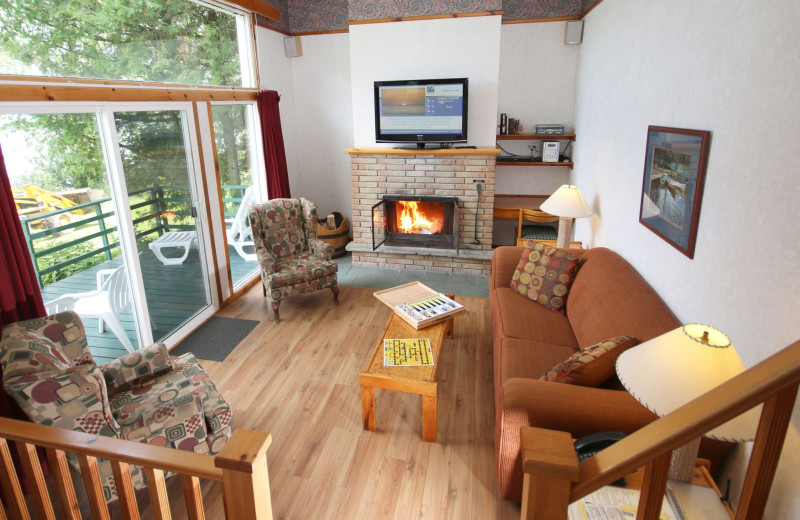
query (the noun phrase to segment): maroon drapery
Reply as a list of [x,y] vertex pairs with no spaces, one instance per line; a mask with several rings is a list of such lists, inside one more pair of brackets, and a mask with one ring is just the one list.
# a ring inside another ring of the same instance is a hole
[[[0,148],[0,326],[22,320],[45,316],[45,310],[32,263],[15,206],[3,155]],[[0,416],[18,418],[24,417],[4,392],[0,391]],[[0,369],[0,379],[3,373]]]
[[0,326],[17,321],[44,316],[45,310],[30,256],[16,209],[3,155],[0,148],[0,289]]
[[290,192],[287,165],[278,104],[281,96],[275,91],[259,91],[257,98],[257,103],[261,125],[263,146],[265,155],[267,192],[269,198],[291,198]]

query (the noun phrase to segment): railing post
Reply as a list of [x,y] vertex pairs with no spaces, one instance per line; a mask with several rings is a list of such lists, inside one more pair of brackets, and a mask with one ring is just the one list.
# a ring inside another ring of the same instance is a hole
[[764,401],[760,419],[751,455],[736,512],[736,519],[759,520],[763,517],[765,508],[789,425],[798,391],[798,385],[796,382]]
[[27,216],[20,219],[24,237],[31,257],[34,270],[40,288],[42,288],[43,284],[41,276],[39,271],[36,253],[32,241],[30,234],[30,230]]
[[271,435],[267,433],[240,429],[235,431],[222,450],[215,458],[215,466],[223,470],[223,493],[226,519],[273,520],[272,512],[266,452],[271,442]]
[[521,430],[521,452],[524,475],[522,503],[520,520],[566,520],[570,494],[571,483],[579,479],[579,469],[577,456],[570,433],[523,426]]
[[95,216],[99,216],[98,223],[99,228],[102,233],[101,238],[105,250],[104,252],[106,260],[109,261],[112,259],[110,249],[108,249],[109,243],[103,215],[103,211],[102,206],[100,202],[95,202],[94,207]]

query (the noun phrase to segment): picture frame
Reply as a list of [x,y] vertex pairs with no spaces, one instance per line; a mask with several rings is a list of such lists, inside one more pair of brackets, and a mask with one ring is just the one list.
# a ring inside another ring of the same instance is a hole
[[640,207],[639,222],[689,258],[693,259],[696,240],[711,135],[710,131],[683,129],[648,125],[648,132]]

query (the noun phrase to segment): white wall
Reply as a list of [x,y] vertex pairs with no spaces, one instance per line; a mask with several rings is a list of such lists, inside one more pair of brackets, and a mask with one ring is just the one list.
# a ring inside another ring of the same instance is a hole
[[[645,277],[683,322],[700,321],[726,331],[748,367],[800,337],[800,277],[796,276],[800,239],[800,162],[794,140],[800,132],[800,61],[800,48],[794,27],[799,15],[797,1],[755,2],[747,0],[676,0],[669,3],[607,0],[591,11],[585,20],[584,40],[580,50],[576,96],[576,163],[573,179],[597,213],[592,219],[578,220],[575,238],[593,246],[607,246],[619,252]],[[689,259],[637,222],[648,124],[712,131],[712,137],[694,260]],[[796,413],[766,517],[791,519],[800,516],[799,478],[792,467],[800,464],[797,448]]]
[[357,147],[392,147],[385,144],[375,145],[374,120],[373,82],[383,80],[464,77],[469,77],[469,113],[468,144],[481,147],[492,146],[495,141],[498,73],[500,48],[500,16],[475,17],[354,25],[350,26],[350,44],[352,97],[353,145]]
[[[580,45],[564,45],[565,21],[502,25],[498,98],[498,111],[520,120],[526,133],[533,133],[535,124],[548,123],[563,123],[569,132],[574,129],[574,101],[577,64]],[[521,194],[544,195],[553,193],[559,186],[568,182],[570,169],[566,167],[544,167],[500,166],[497,170],[495,189],[497,194]],[[494,222],[493,244],[514,244],[517,221],[498,220]],[[509,153],[524,155],[531,154],[528,145],[532,143],[536,145],[537,155],[541,154],[541,141],[521,141],[503,140],[498,143]],[[563,147],[567,141],[561,141]]]
[[352,218],[349,157],[343,149],[352,147],[352,111],[351,107],[349,42],[347,34],[301,36],[303,56],[286,59],[283,46],[284,35],[271,30],[259,29],[259,55],[261,87],[276,90],[281,94],[280,110],[292,196],[303,197],[316,202],[321,219],[332,211],[339,211],[348,218]]

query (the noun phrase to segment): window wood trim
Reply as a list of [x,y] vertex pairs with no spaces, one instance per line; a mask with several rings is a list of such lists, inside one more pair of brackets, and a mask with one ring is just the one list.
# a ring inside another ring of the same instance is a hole
[[107,80],[48,78],[29,76],[0,75],[0,101],[11,102],[38,101],[204,101],[254,101],[259,91],[255,88],[201,86]]
[[272,5],[262,0],[225,0],[228,2],[235,5],[257,14],[270,20],[276,22],[280,22],[281,18],[280,10]]

